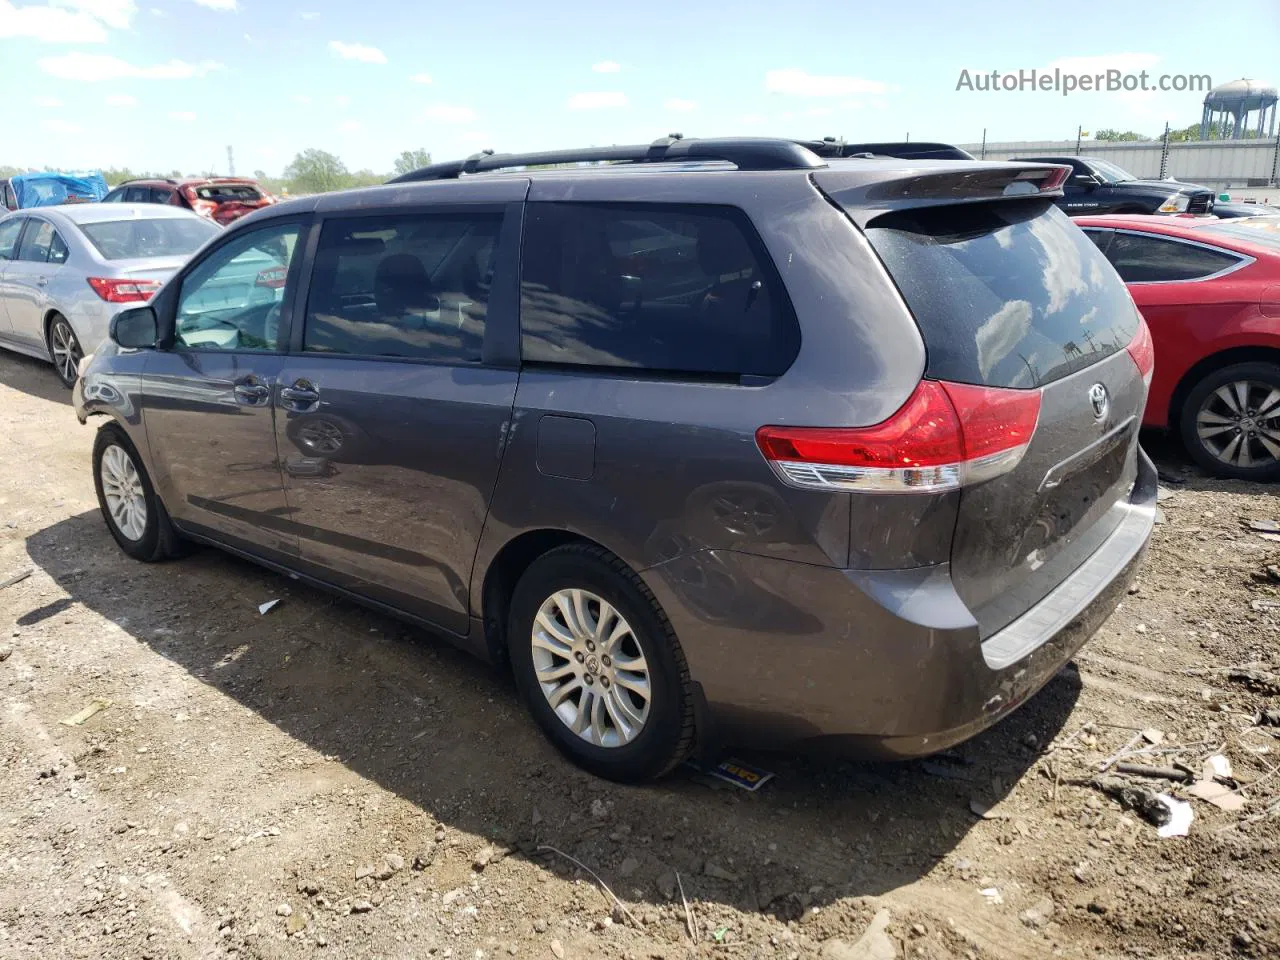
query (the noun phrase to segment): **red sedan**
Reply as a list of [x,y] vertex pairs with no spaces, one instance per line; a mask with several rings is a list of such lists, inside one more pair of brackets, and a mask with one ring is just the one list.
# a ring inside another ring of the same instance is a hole
[[1256,480],[1280,479],[1280,218],[1184,219],[1149,216],[1078,217],[1075,222],[1089,235],[1119,273],[1149,325],[1157,360],[1143,425],[1177,430],[1192,458],[1217,476]]

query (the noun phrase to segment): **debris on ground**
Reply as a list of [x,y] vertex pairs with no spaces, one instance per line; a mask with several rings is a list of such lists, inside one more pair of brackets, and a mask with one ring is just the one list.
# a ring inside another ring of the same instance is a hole
[[1004,900],[1000,890],[995,886],[980,889],[979,892],[991,905],[999,905],[1003,904]]
[[30,567],[23,570],[0,581],[0,589],[4,589],[23,581],[32,575],[33,571]]
[[1246,523],[1247,528],[1255,532],[1264,533],[1280,534],[1280,522],[1272,519],[1249,519]]
[[889,936],[887,929],[892,917],[890,910],[882,908],[876,912],[867,928],[859,939],[853,943],[837,938],[831,938],[824,943],[821,957],[825,960],[895,960],[899,955],[898,947],[894,939]]
[[280,599],[273,599],[258,605],[258,610],[260,615],[265,615],[280,603]]
[[735,759],[728,759],[705,771],[709,775],[737,786],[750,792],[755,792],[774,777],[774,773],[744,763]]
[[1187,788],[1187,793],[1229,812],[1239,811],[1245,807],[1246,803],[1239,793],[1224,785],[1213,780],[1201,780]]
[[97,714],[107,709],[112,705],[112,701],[104,699],[95,699],[81,710],[74,714],[61,720],[60,723],[66,726],[80,726]]
[[1094,785],[1104,793],[1119,801],[1121,805],[1141,815],[1153,825],[1162,828],[1171,822],[1172,816],[1171,808],[1160,799],[1161,795],[1149,788],[1141,787],[1119,777],[1103,777],[1094,781]]
[[1157,800],[1169,810],[1169,817],[1167,822],[1157,830],[1158,836],[1163,838],[1187,836],[1194,817],[1194,813],[1189,803],[1162,793],[1157,795]]

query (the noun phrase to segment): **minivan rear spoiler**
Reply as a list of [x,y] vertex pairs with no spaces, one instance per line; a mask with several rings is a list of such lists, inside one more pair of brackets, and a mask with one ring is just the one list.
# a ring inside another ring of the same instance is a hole
[[825,170],[816,170],[812,175],[815,184],[863,228],[877,216],[898,210],[1041,196],[1047,198],[1062,196],[1062,188],[1071,168],[1058,165],[1002,162],[957,164],[947,160],[924,167],[918,162],[902,167],[837,165]]

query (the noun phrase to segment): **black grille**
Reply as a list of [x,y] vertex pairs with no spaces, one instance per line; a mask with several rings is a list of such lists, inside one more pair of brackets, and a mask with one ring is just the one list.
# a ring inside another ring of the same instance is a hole
[[1211,209],[1212,197],[1211,193],[1198,193],[1192,195],[1189,201],[1188,210],[1189,213],[1200,214],[1208,213]]

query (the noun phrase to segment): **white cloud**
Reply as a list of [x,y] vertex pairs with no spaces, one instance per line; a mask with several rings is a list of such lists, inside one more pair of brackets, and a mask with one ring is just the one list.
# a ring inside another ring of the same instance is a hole
[[196,4],[216,11],[233,12],[237,10],[237,0],[192,0]]
[[621,69],[621,65],[614,61],[608,60],[594,63],[591,68],[593,72],[602,73],[618,73]]
[[136,97],[126,94],[114,94],[106,96],[104,103],[108,106],[122,108],[135,106],[138,103]]
[[423,72],[411,75],[409,79],[413,82],[423,84],[429,84],[433,83],[433,78],[430,74]]
[[347,43],[337,40],[331,40],[328,45],[330,50],[337,56],[343,59],[376,64],[383,64],[387,63],[387,58],[383,52],[377,48],[357,43]]
[[44,73],[63,79],[84,82],[94,82],[130,78],[165,80],[186,79],[203,76],[211,71],[220,69],[222,65],[211,60],[195,64],[175,59],[167,63],[150,66],[139,66],[109,55],[73,52],[64,55],[42,58],[37,63]]
[[475,119],[475,111],[470,107],[454,105],[438,104],[427,107],[423,112],[423,118],[446,123],[468,123]]
[[106,26],[117,29],[127,28],[137,10],[134,0],[53,0],[52,6],[69,8],[90,16],[100,21]]
[[809,97],[842,96],[887,93],[890,88],[886,83],[853,76],[831,75],[816,75],[797,68],[768,70],[765,75],[766,92]]
[[569,109],[578,110],[622,108],[627,106],[628,102],[626,95],[620,92],[585,92],[572,95],[567,102]]
[[1047,70],[1059,69],[1064,73],[1087,74],[1105,73],[1108,69],[1116,69],[1125,72],[1136,72],[1153,67],[1161,60],[1159,55],[1148,53],[1118,53],[1104,55],[1060,58],[1047,64]]
[[309,21],[315,20],[320,17],[320,13],[315,11],[304,11],[299,14],[301,19]]
[[51,133],[72,134],[79,134],[83,129],[77,124],[62,119],[54,118],[43,120],[41,125],[44,130]]
[[692,100],[672,97],[667,99],[664,103],[665,108],[669,111],[676,112],[692,112],[697,110],[698,106],[696,102]]
[[170,119],[178,122],[189,123],[195,121],[197,115],[192,111],[171,111],[168,115]]
[[294,102],[303,105],[309,105],[312,103],[312,99],[309,95],[301,94],[293,94],[290,99]]
[[53,109],[59,108],[63,106],[63,101],[55,97],[49,96],[37,96],[32,99],[35,105],[42,108]]
[[28,38],[49,43],[102,43],[107,41],[107,31],[101,22],[89,15],[60,8],[47,6],[29,6],[17,7],[6,0],[0,0],[0,38]]
[[168,13],[164,10],[160,8],[154,7],[149,8],[149,12],[153,15],[157,17],[163,18],[168,16]]
[[352,134],[359,133],[363,129],[362,125],[359,121],[351,120],[346,120],[339,127],[339,133]]
[[341,108],[346,108],[351,102],[351,97],[348,95],[337,95],[334,99],[335,105]]

